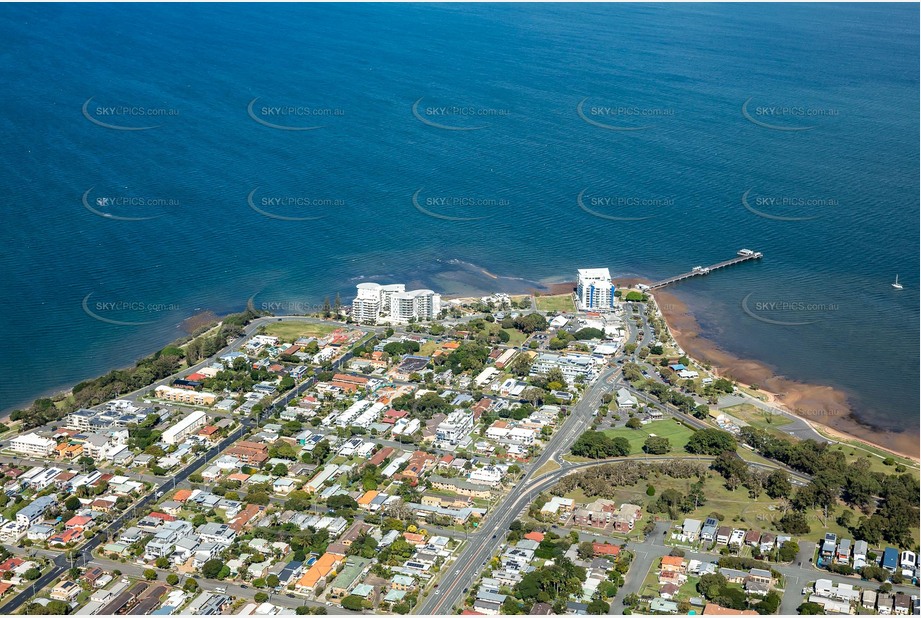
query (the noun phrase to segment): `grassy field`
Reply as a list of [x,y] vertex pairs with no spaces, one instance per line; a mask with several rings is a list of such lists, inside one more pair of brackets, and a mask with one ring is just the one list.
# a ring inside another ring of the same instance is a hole
[[[895,473],[895,467],[882,464],[885,458],[890,457],[898,464],[903,464],[912,475],[919,477],[919,467],[917,463],[875,447],[854,441],[847,441],[831,446],[835,450],[842,451],[849,460],[864,459],[869,461],[871,470],[891,474]],[[782,437],[789,436],[779,428],[792,423],[791,419],[783,415],[768,415],[758,408],[750,404],[741,404],[721,409],[721,411],[741,420],[753,426]],[[821,426],[815,427],[821,434]],[[740,449],[740,455],[744,455]]]
[[736,387],[738,390],[743,392],[753,397],[762,401],[767,401],[768,397],[762,392],[758,390],[752,389],[744,385],[737,384]]
[[657,573],[661,564],[661,559],[656,559],[651,565],[645,576],[639,592],[637,593],[641,596],[657,597],[659,592],[658,579]]
[[691,429],[673,419],[669,418],[647,424],[638,429],[623,428],[603,430],[609,438],[624,437],[630,442],[631,454],[641,454],[643,445],[647,437],[654,435],[670,439],[671,453],[684,453],[684,447],[693,433]]
[[561,294],[563,295],[543,296],[536,296],[537,309],[541,311],[572,312],[575,311],[575,307],[572,294]]
[[422,345],[418,354],[422,356],[431,356],[438,347],[438,342],[434,341],[427,341]]
[[917,478],[919,475],[919,468],[917,463],[909,459],[901,457],[871,446],[855,442],[847,442],[843,444],[836,444],[830,447],[834,450],[842,451],[850,459],[865,459],[870,462],[870,469],[888,474],[896,474],[895,466],[888,466],[883,463],[885,458],[891,458],[896,464],[900,464],[906,467],[908,472]]
[[782,414],[771,414],[751,404],[741,404],[720,409],[720,411],[743,421],[750,425],[761,429],[778,433],[782,433],[777,429],[793,422],[790,418]]
[[330,324],[318,324],[294,322],[278,322],[265,325],[265,335],[276,336],[283,341],[292,342],[301,337],[322,337],[337,329],[338,326]]
[[502,329],[511,337],[507,343],[507,345],[511,347],[520,347],[524,342],[527,338],[529,336],[516,329]]
[[539,469],[535,473],[535,478],[539,477],[547,473],[552,472],[560,468],[560,465],[555,461],[551,460],[546,463]]
[[[753,501],[743,487],[733,492],[727,489],[722,478],[714,475],[705,481],[703,493],[706,497],[706,503],[694,511],[683,516],[702,520],[714,512],[721,514],[725,525],[756,528],[765,531],[779,532],[774,523],[781,518],[780,501],[771,499],[765,493]],[[619,503],[627,502],[645,507],[656,500],[658,495],[666,489],[674,489],[680,492],[688,492],[693,479],[676,479],[664,476],[643,481],[634,486],[617,488],[611,496],[605,496]],[[852,510],[841,505],[837,505],[832,516],[824,524],[818,510],[812,510],[807,513],[807,521],[813,531],[806,537],[810,539],[821,537],[826,531],[846,537],[851,533],[836,523],[835,519],[842,510]],[[572,498],[577,502],[590,502],[595,499],[587,497],[580,488],[566,494],[567,498]],[[647,483],[655,486],[656,494],[651,497],[646,494]],[[852,511],[852,517],[855,521],[861,514]]]

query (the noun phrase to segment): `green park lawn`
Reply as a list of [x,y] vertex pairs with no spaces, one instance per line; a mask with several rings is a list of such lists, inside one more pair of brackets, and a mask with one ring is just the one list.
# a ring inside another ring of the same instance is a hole
[[330,324],[320,324],[286,321],[271,323],[265,326],[265,334],[271,336],[277,336],[280,340],[292,342],[301,337],[322,337],[339,328],[339,326]]
[[575,307],[572,294],[561,294],[563,295],[540,296],[536,296],[537,308],[540,311],[571,312],[575,311]]
[[651,435],[668,438],[670,442],[670,452],[684,454],[684,448],[693,432],[693,430],[671,418],[650,422],[638,429],[623,428],[603,430],[609,438],[624,437],[630,442],[630,454],[642,454],[642,448],[646,439]]
[[503,329],[510,337],[510,338],[506,345],[513,347],[520,347],[524,342],[527,339],[528,335],[516,329],[512,328],[513,329]]
[[751,404],[741,404],[720,409],[720,411],[741,420],[750,425],[774,433],[783,434],[777,429],[793,422],[790,418],[782,414],[771,414],[764,411]]

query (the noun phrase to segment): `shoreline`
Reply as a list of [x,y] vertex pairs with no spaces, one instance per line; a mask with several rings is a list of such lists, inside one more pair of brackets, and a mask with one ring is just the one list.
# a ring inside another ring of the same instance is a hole
[[222,316],[211,310],[203,310],[181,321],[175,326],[183,331],[185,335],[173,339],[158,348],[140,356],[129,364],[110,368],[100,373],[82,378],[75,381],[51,387],[40,393],[30,399],[19,404],[14,404],[8,408],[0,411],[0,421],[7,424],[11,422],[9,418],[13,411],[29,409],[38,399],[50,399],[65,398],[71,395],[74,387],[83,382],[96,379],[112,371],[132,368],[138,361],[171,345],[181,345],[180,343],[198,329],[209,324],[215,324],[221,321]]
[[[868,446],[921,464],[918,435],[880,430],[860,421],[849,405],[847,393],[834,387],[807,383],[777,375],[776,370],[765,363],[752,359],[743,359],[722,349],[715,341],[701,336],[699,324],[685,303],[666,290],[660,290],[650,294],[654,299],[668,330],[686,355],[702,365],[707,364],[714,375],[728,377],[745,386],[758,385],[758,392],[765,395],[768,403],[806,422],[817,432],[835,440]],[[561,281],[556,278],[539,281],[540,288],[532,287],[528,292],[537,296],[566,294],[576,287],[575,281]],[[612,277],[618,288],[633,287],[640,283],[650,283],[644,277]],[[499,276],[477,267],[480,272],[494,280],[513,278]],[[449,298],[470,299],[474,297],[457,295]]]
[[[830,386],[811,384],[777,375],[775,369],[760,361],[740,358],[723,349],[714,341],[701,336],[699,324],[686,305],[674,295],[664,290],[659,290],[652,295],[670,333],[686,355],[702,364],[708,364],[715,375],[730,378],[745,386],[758,385],[758,392],[766,394],[769,403],[806,422],[819,432],[841,441],[852,441],[919,462],[919,436],[906,433],[897,433],[878,429],[860,421],[850,406],[847,393]],[[628,280],[633,284],[642,280]]]
[[[699,324],[685,303],[666,290],[660,290],[652,294],[667,329],[684,352],[699,363],[709,365],[715,375],[729,377],[744,385],[758,384],[758,391],[767,397],[767,402],[804,421],[832,438],[862,444],[919,462],[919,436],[880,430],[861,422],[849,406],[847,393],[833,387],[801,382],[778,375],[773,368],[757,360],[740,358],[719,347],[715,341],[701,336]],[[516,290],[479,290],[476,296],[504,291],[511,296],[525,295],[546,296],[572,292],[576,284],[561,277],[548,278],[540,281],[497,275],[473,264],[463,263],[464,269],[475,272],[487,280],[480,283],[499,284],[510,281]],[[184,320],[176,326],[189,334],[206,323],[221,320],[220,316],[206,309]],[[30,402],[3,411],[0,415],[7,420],[14,409],[27,409],[37,398],[67,396],[78,382],[53,387],[40,394]],[[649,282],[641,277],[614,277],[613,282],[620,288]],[[445,294],[444,299],[475,298],[469,294]],[[165,345],[173,344],[185,337],[180,337]]]

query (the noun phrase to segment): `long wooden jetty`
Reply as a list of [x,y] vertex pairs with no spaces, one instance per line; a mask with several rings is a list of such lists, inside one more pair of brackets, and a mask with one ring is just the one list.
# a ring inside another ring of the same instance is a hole
[[713,271],[731,266],[751,260],[761,259],[764,255],[760,252],[754,251],[747,249],[742,249],[737,252],[737,256],[728,260],[723,261],[707,267],[697,266],[690,271],[650,284],[647,289],[654,290],[693,277],[706,275]]

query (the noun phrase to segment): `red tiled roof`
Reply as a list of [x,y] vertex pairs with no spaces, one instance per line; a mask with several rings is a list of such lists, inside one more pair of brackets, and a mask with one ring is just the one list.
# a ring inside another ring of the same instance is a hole
[[420,544],[424,542],[425,537],[421,534],[416,533],[404,532],[403,536],[406,541],[412,544]]
[[593,542],[592,545],[594,553],[598,555],[618,556],[620,552],[620,548],[619,546],[607,543],[603,543]]
[[714,603],[707,602],[703,611],[703,615],[757,615],[757,612],[753,610],[738,610],[725,608]]
[[254,504],[248,504],[245,509],[230,521],[228,525],[238,533],[242,531],[245,527],[261,510],[259,506]]
[[536,531],[532,531],[524,535],[524,539],[532,540],[538,542],[542,542],[544,539],[544,534]]
[[65,524],[65,528],[84,527],[88,524],[92,522],[92,518],[87,516],[74,516],[68,520]]
[[62,544],[66,544],[71,542],[82,535],[82,529],[76,528],[71,528],[73,529],[66,530],[51,537],[48,541],[49,544],[53,544],[57,543]]
[[372,456],[367,462],[368,464],[376,466],[380,465],[388,459],[395,450],[391,447],[384,447]]
[[23,564],[24,560],[20,558],[16,557],[12,557],[0,563],[0,572],[6,572],[14,569]]

